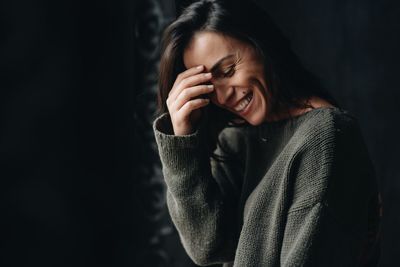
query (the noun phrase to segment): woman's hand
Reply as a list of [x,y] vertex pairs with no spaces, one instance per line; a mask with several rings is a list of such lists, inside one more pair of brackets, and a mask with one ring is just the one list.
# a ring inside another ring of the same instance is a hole
[[201,95],[211,93],[214,89],[213,85],[200,84],[210,81],[212,76],[211,73],[203,73],[204,66],[199,66],[188,69],[178,75],[166,101],[167,106],[170,114],[173,130],[175,135],[186,135],[194,132],[194,126],[200,118],[201,112],[200,108],[205,106],[209,103],[209,99],[197,98]]

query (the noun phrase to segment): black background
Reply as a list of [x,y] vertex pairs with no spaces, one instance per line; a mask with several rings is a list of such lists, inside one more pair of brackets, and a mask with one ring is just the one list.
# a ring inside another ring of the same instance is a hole
[[[0,266],[189,266],[193,265],[185,254],[166,211],[164,196],[165,189],[151,131],[151,122],[154,115],[159,36],[160,30],[175,16],[172,1],[164,0],[130,1],[33,1],[17,0],[0,2],[0,192]],[[384,203],[382,257],[380,266],[396,266],[400,245],[398,204],[400,192],[399,149],[399,94],[398,86],[400,51],[400,2],[392,0],[302,1],[282,1],[259,1],[291,40],[294,48],[306,66],[320,77],[324,84],[343,106],[358,118],[377,172]]]

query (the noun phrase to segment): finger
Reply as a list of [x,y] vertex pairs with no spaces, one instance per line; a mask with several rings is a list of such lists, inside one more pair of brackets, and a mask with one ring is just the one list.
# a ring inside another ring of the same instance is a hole
[[189,87],[195,86],[200,84],[203,83],[210,81],[212,77],[212,74],[210,73],[201,73],[186,78],[179,83],[173,90],[173,92],[171,92],[170,96],[172,99],[176,99],[179,94],[185,89]]
[[192,111],[193,111],[202,107],[206,106],[210,101],[209,99],[205,99],[199,98],[201,99],[197,99],[191,100],[185,103],[179,111],[180,115],[184,117],[188,117]]
[[194,98],[198,97],[198,96],[211,93],[214,89],[214,85],[199,85],[193,87],[187,88],[180,93],[176,99],[174,104],[173,104],[177,110],[181,108],[184,104]]
[[184,79],[191,76],[201,72],[202,70],[203,72],[204,66],[202,65],[198,65],[200,66],[193,67],[188,69],[184,71],[178,75],[177,76],[174,83],[172,88],[170,92],[171,93],[178,84]]

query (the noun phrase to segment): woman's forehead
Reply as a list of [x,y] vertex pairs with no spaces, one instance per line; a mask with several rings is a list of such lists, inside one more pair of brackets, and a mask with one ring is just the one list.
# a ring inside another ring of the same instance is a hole
[[206,68],[206,70],[210,70],[219,60],[230,55],[235,55],[243,51],[246,45],[242,42],[234,38],[225,35],[212,32],[200,32],[195,34],[184,51],[183,55],[183,59],[185,67],[188,68],[194,67],[200,65],[204,65]]

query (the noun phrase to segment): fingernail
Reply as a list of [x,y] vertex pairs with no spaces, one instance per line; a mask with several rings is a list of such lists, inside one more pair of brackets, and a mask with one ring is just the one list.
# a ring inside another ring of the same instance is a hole
[[210,89],[213,89],[214,87],[214,85],[208,85],[206,86]]
[[207,78],[209,78],[213,75],[210,73],[206,73],[205,76]]
[[200,66],[195,67],[200,70],[201,69],[203,68],[203,65],[198,65]]

